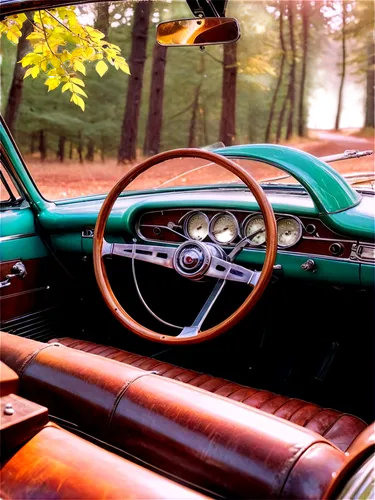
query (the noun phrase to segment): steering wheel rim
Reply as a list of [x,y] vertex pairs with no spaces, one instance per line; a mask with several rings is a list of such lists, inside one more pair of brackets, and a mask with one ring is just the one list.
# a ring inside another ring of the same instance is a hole
[[[131,169],[122,178],[109,192],[100,210],[95,227],[93,243],[93,261],[96,280],[104,300],[112,313],[123,326],[140,337],[156,342],[167,344],[178,344],[183,345],[197,343],[211,339],[230,329],[248,314],[261,297],[271,277],[277,253],[277,226],[273,210],[262,188],[252,176],[244,169],[231,160],[225,157],[212,152],[193,148],[186,148],[173,150],[161,153],[145,160]],[[103,247],[106,224],[114,204],[121,193],[131,182],[148,169],[167,160],[181,157],[191,157],[198,158],[213,162],[234,174],[249,188],[258,203],[264,218],[267,238],[265,258],[259,279],[243,303],[227,318],[217,325],[206,330],[199,331],[195,337],[176,337],[159,333],[141,325],[128,314],[118,301],[110,285],[103,257]]]

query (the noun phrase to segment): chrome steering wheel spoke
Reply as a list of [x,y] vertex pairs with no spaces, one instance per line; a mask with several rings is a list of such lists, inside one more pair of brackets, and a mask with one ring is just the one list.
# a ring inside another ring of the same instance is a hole
[[255,286],[259,280],[261,272],[251,270],[244,267],[227,261],[217,257],[213,256],[211,262],[210,268],[206,271],[206,276],[208,276],[220,279],[239,282],[247,284],[253,286]]
[[107,256],[116,255],[122,257],[132,258],[146,262],[169,268],[173,268],[173,256],[175,252],[175,248],[171,247],[151,245],[138,245],[135,243],[127,243],[123,244],[117,243],[112,244],[104,241],[103,246],[102,256]]
[[226,282],[225,280],[219,279],[216,283],[210,295],[207,299],[205,303],[199,313],[190,327],[185,327],[182,331],[177,337],[180,338],[187,338],[197,336],[200,330],[203,323],[213,306],[220,294]]

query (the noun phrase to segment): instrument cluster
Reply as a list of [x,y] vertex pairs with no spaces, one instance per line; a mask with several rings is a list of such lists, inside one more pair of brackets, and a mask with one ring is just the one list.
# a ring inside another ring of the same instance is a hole
[[[229,212],[223,212],[215,214],[211,219],[202,211],[192,211],[187,214],[184,220],[183,229],[185,236],[193,240],[202,241],[208,238],[217,244],[226,245],[233,243],[237,239],[248,238],[250,245],[259,247],[266,244],[267,238],[264,219],[261,214],[251,214],[240,224],[235,216]],[[302,223],[298,218],[291,216],[277,216],[278,246],[281,248],[288,248],[297,244],[302,236]]]

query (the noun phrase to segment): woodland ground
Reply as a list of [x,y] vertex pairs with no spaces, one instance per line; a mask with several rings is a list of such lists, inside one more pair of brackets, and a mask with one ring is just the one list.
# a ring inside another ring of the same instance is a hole
[[[115,159],[107,159],[104,163],[98,160],[81,164],[76,160],[71,160],[63,163],[48,160],[43,163],[35,157],[26,157],[26,163],[44,197],[51,200],[108,192],[113,186],[129,169],[132,165],[118,165]],[[131,184],[130,189],[137,189],[158,187],[165,183],[166,187],[177,185],[206,184],[235,181],[235,177],[221,168],[210,165],[202,167],[207,161],[195,159],[176,159],[160,165],[143,174]],[[312,131],[308,140],[292,141],[289,145],[317,156],[322,156],[340,153],[347,149],[357,149],[361,150],[374,149],[374,138],[351,135],[354,131],[345,131],[338,133],[327,131]],[[365,158],[348,160],[332,163],[333,167],[341,173],[374,171],[374,155]],[[246,162],[245,166],[250,167],[250,171],[255,178],[259,180],[284,174],[279,171],[263,164]],[[194,168],[194,172],[186,172]],[[171,179],[175,179],[170,182],[165,182]]]

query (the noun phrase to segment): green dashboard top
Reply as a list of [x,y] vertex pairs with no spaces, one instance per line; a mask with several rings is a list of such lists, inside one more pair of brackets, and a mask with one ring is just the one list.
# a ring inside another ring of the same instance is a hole
[[[298,180],[305,190],[295,189],[285,186],[270,186],[266,191],[275,211],[297,215],[318,216],[330,227],[338,233],[366,240],[374,240],[375,233],[374,220],[374,196],[361,196],[358,192],[351,188],[342,176],[326,163],[311,155],[293,148],[276,145],[254,145],[236,146],[216,150],[217,153],[233,158],[246,158],[267,163],[283,170]],[[130,229],[129,225],[141,211],[162,208],[193,207],[257,210],[258,206],[253,196],[242,185],[195,187],[127,193],[118,200],[108,223],[114,229]],[[97,215],[105,195],[53,203],[46,201],[41,195],[27,171],[17,147],[1,121],[0,132],[1,143],[14,168],[18,180],[27,194],[27,198],[43,226],[52,232],[57,231],[74,230],[78,227],[95,224]]]

